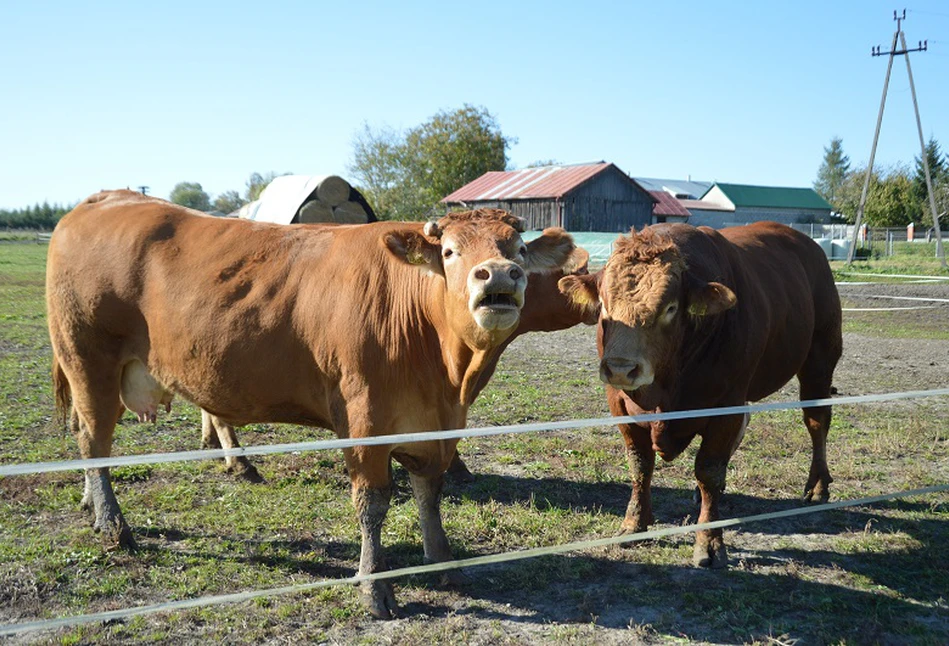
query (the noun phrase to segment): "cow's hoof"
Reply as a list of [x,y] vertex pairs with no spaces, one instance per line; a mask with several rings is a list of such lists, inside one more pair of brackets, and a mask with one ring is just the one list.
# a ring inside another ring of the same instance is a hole
[[137,544],[129,527],[122,517],[110,520],[100,520],[95,523],[94,530],[99,533],[105,547],[109,550],[119,549],[131,552],[137,550]]
[[453,482],[460,484],[465,484],[475,482],[475,477],[470,471],[462,460],[456,456],[446,471],[446,476]]
[[398,616],[398,607],[396,603],[392,584],[386,581],[375,580],[361,583],[361,591],[363,602],[370,613],[374,618],[387,620]]
[[227,472],[242,480],[256,484],[264,483],[265,479],[261,476],[256,468],[250,462],[246,461],[239,461],[226,469]]
[[[618,536],[630,535],[644,532],[648,530],[649,526],[655,522],[652,514],[643,514],[635,513],[631,515],[627,512],[619,530],[615,535]],[[638,543],[643,541],[630,541],[621,543],[622,546],[627,548],[634,547]]]
[[463,569],[457,568],[442,572],[439,583],[441,587],[459,587],[469,583],[470,579]]
[[717,569],[725,568],[728,563],[727,554],[725,546],[720,538],[714,539],[706,543],[696,542],[693,557],[693,565],[700,568]]
[[820,504],[827,503],[830,497],[829,488],[819,484],[811,488],[806,489],[801,501],[806,504],[811,503]]

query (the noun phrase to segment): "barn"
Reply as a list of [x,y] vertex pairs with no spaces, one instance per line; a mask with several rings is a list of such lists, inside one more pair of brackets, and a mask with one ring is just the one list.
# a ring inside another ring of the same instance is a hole
[[627,232],[633,227],[640,228],[653,222],[653,210],[657,200],[634,180],[612,163],[601,162],[586,164],[544,166],[511,171],[488,172],[442,199],[441,203],[449,208],[502,208],[524,218],[528,230],[539,230],[553,226],[560,226],[570,231]]

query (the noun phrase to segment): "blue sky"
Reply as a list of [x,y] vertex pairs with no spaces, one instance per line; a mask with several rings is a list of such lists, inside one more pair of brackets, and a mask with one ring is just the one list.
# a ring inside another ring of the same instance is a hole
[[[811,186],[829,139],[839,135],[854,165],[868,160],[887,60],[869,56],[873,44],[888,48],[895,28],[892,2],[869,0],[845,2],[516,2],[266,2],[36,2],[0,3],[0,208],[16,208],[42,201],[73,203],[102,188],[149,185],[153,194],[166,197],[177,181],[199,181],[212,196],[229,189],[242,190],[253,171],[347,175],[354,133],[363,126],[408,128],[467,103],[487,107],[506,135],[518,138],[509,155],[512,168],[547,158],[569,163],[606,160],[632,175],[789,186]],[[949,150],[949,2],[930,0],[909,4],[904,30],[911,45],[928,38],[929,52],[911,55],[925,137],[934,136]],[[911,163],[919,148],[904,60],[895,59],[877,164]]]

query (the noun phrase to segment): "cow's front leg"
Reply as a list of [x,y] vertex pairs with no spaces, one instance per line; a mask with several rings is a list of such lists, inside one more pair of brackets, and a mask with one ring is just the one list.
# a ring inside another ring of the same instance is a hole
[[[390,459],[387,447],[363,446],[344,451],[352,483],[352,496],[361,532],[361,549],[359,575],[365,575],[387,570],[381,540],[382,527],[390,505],[391,493]],[[361,583],[360,587],[364,603],[371,614],[379,619],[389,619],[395,617],[398,611],[392,584],[387,580],[372,580]]]
[[[695,461],[695,473],[701,498],[701,506],[698,523],[712,522],[720,519],[719,505],[725,487],[726,469],[735,444],[739,441],[745,417],[740,415],[715,418],[708,425]],[[707,530],[700,530],[696,534],[693,558],[693,563],[696,567],[723,568],[727,566],[727,555],[722,528]]]
[[655,465],[655,455],[649,429],[636,425],[619,424],[619,428],[624,438],[631,479],[631,494],[620,533],[636,533],[644,531],[654,522],[654,518],[651,501],[651,482]]
[[[418,507],[420,526],[422,534],[425,562],[431,563],[443,562],[453,560],[448,540],[443,528],[440,511],[440,505],[443,479],[441,475],[430,477],[410,473],[410,480],[414,496]],[[459,569],[445,571],[442,576],[442,584],[457,585],[466,581],[463,574]]]

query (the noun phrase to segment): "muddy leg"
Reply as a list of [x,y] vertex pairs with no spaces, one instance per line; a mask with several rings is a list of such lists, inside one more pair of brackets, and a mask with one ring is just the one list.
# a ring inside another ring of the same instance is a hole
[[626,451],[630,472],[632,489],[630,499],[621,528],[621,533],[635,533],[644,531],[655,521],[651,503],[651,480],[655,465],[655,455],[649,430],[637,425],[620,424],[619,427],[626,443]]
[[[387,570],[381,539],[382,527],[390,505],[391,493],[390,460],[387,446],[374,447],[356,447],[344,451],[352,483],[352,496],[360,527],[362,541],[359,574],[363,575]],[[389,619],[397,616],[398,610],[391,581],[386,580],[364,581],[360,586],[364,604],[372,615],[381,619]]]
[[[108,545],[133,550],[136,546],[130,529],[122,513],[112,487],[109,468],[97,468],[85,470],[85,482],[82,506],[95,512],[94,528]],[[71,420],[82,457],[88,459],[110,456],[115,423],[119,415],[117,388],[112,405],[100,403],[96,405],[82,399],[82,394],[78,395]],[[102,401],[109,402],[109,397],[102,397]]]

